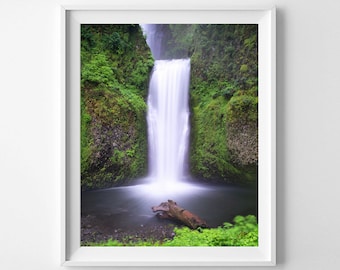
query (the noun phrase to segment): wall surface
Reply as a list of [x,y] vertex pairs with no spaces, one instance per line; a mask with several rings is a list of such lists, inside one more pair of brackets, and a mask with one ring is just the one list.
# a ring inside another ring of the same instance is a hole
[[[227,1],[222,2],[244,6],[277,6],[277,264],[275,268],[284,270],[307,269],[340,269],[340,231],[339,198],[340,182],[338,171],[340,163],[340,78],[339,74],[340,52],[340,0],[285,0]],[[60,265],[60,132],[60,0],[1,0],[0,5],[0,76],[1,80],[0,95],[0,177],[1,181],[0,198],[0,269],[42,269],[46,270],[63,269]],[[91,1],[66,1],[62,3],[84,4]],[[180,6],[181,0],[168,1],[175,6]],[[96,4],[103,1],[92,1]]]

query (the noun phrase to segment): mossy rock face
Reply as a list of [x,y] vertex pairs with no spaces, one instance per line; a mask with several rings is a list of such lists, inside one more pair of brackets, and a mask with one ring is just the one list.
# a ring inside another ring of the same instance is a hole
[[147,158],[146,111],[146,98],[149,75],[153,65],[153,60],[142,33],[139,25],[82,25],[82,35],[81,120],[81,182],[83,190],[109,187],[128,183],[132,179],[145,175],[147,167]]
[[173,49],[168,53],[176,55],[179,51],[191,58],[191,88],[190,95],[191,117],[190,168],[194,176],[212,181],[219,180],[225,182],[256,182],[258,151],[257,140],[258,132],[257,123],[258,119],[257,112],[258,67],[257,56],[257,40],[258,30],[256,25],[211,25],[169,25],[167,35],[173,38],[167,43]]
[[227,144],[233,162],[242,166],[257,165],[258,161],[258,116],[258,96],[249,96],[247,91],[243,94],[239,95],[237,94],[229,100],[227,107]]
[[88,135],[91,139],[90,150],[91,154],[88,158],[88,165],[83,172],[82,177],[84,188],[105,187],[111,186],[143,174],[145,170],[145,162],[146,156],[145,145],[141,148],[141,144],[145,139],[146,135],[142,133],[143,115],[143,111],[139,112],[134,110],[133,106],[129,104],[128,100],[119,94],[104,91],[102,96],[98,97],[96,88],[93,90],[89,89],[85,99],[85,107],[91,118],[89,125]]
[[226,142],[226,136],[227,132],[226,125],[226,106],[227,104],[223,96],[215,99],[211,98],[207,99],[197,107],[193,108],[192,119],[191,147],[190,160],[191,170],[194,176],[213,181],[217,181],[232,182],[233,176],[238,175],[239,171],[231,164]]
[[[229,101],[222,96],[216,98],[207,96],[199,103],[199,106],[193,108],[192,113],[192,129],[191,138],[190,167],[194,176],[214,181],[219,181],[231,183],[243,183],[254,182],[257,174],[258,154],[258,127],[257,108],[258,98],[254,95],[249,96],[249,91],[237,91]],[[212,93],[216,92],[209,90]]]

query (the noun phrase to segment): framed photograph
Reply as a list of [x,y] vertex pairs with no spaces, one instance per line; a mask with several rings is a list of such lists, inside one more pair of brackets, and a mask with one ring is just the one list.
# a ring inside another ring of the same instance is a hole
[[213,7],[209,3],[179,6],[144,4],[133,1],[129,5],[125,2],[110,6],[63,6],[61,10],[62,84],[61,99],[62,169],[65,175],[61,181],[61,239],[62,243],[61,260],[64,266],[248,266],[275,265],[276,257],[276,192],[276,131],[275,8],[236,8],[225,5]]

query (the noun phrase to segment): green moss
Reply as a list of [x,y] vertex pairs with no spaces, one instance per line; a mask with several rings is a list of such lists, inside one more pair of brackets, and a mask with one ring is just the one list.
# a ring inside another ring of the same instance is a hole
[[248,71],[248,66],[246,64],[242,64],[244,65],[241,65],[240,69],[241,70],[239,71],[243,73]]
[[190,164],[193,175],[208,179],[216,179],[226,182],[256,182],[257,168],[257,122],[258,114],[257,105],[258,101],[257,94],[257,25],[198,25],[193,31],[192,42],[188,49],[191,53],[191,104],[192,108]]
[[211,97],[217,90],[206,89],[210,92],[210,95],[203,95],[200,93],[200,99],[199,106],[193,108],[191,143],[191,151],[190,156],[191,172],[196,176],[200,178],[230,182],[233,181],[232,176],[239,175],[240,173],[238,169],[230,162],[229,153],[227,148],[226,139],[227,130],[226,125],[226,111],[227,101],[223,96],[219,96],[216,98]]
[[255,89],[251,91],[237,91],[227,104],[227,127],[228,131],[227,138],[227,144],[231,154],[230,156],[234,163],[240,164],[244,173],[244,178],[248,180],[256,177],[257,173],[258,149],[258,98]]
[[257,121],[258,117],[258,109],[257,111],[258,103],[258,97],[256,96],[250,96],[246,94],[240,94],[241,90],[232,97],[228,103],[227,110],[227,119],[229,123],[232,123],[242,121]]
[[145,111],[146,113],[146,97],[149,74],[154,63],[142,33],[139,25],[82,25],[81,32],[82,39],[81,58],[81,100],[82,106],[81,117],[82,121],[81,130],[81,138],[82,146],[81,150],[82,184],[82,189],[102,188],[124,183],[145,174],[147,165],[147,145]]

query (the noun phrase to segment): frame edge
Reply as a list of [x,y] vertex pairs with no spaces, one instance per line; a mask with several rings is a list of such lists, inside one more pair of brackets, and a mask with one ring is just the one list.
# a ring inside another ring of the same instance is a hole
[[[271,227],[272,231],[271,236],[271,251],[269,261],[244,262],[240,263],[236,262],[215,262],[207,261],[207,264],[197,264],[197,266],[276,266],[276,7],[266,8],[250,8],[252,7],[228,8],[224,4],[222,9],[201,6],[194,8],[187,6],[183,8],[170,8],[165,7],[159,8],[151,8],[140,5],[136,8],[132,8],[124,5],[105,6],[97,5],[93,6],[75,5],[60,5],[61,23],[60,25],[61,29],[61,87],[60,99],[61,117],[61,155],[60,159],[61,175],[61,249],[60,265],[64,266],[169,266],[169,262],[124,262],[102,261],[72,261],[67,259],[67,194],[66,190],[67,182],[66,156],[67,136],[66,132],[67,118],[66,93],[67,87],[67,12],[74,10],[88,11],[93,10],[112,10],[127,11],[136,10],[140,11],[147,10],[167,10],[171,11],[188,10],[201,10],[212,11],[216,10],[247,11],[267,11],[270,17],[270,40],[271,50],[270,54],[271,60],[270,64],[271,76],[271,100],[272,102],[270,110],[272,114],[271,119],[271,163],[271,174],[272,178],[271,185],[271,200],[272,208]],[[174,266],[196,266],[192,262],[170,262]]]
[[66,109],[65,105],[66,85],[66,33],[66,9],[64,6],[60,6],[60,51],[61,55],[60,60],[61,83],[60,96],[60,108],[61,112],[60,127],[60,134],[61,138],[60,145],[61,149],[60,150],[60,169],[61,173],[60,180],[60,191],[61,195],[60,208],[60,223],[61,227],[60,252],[60,265],[64,265],[66,261],[66,197],[66,138]]
[[271,148],[272,162],[271,166],[272,170],[272,191],[271,189],[272,199],[271,203],[272,205],[272,223],[271,246],[271,256],[272,266],[276,265],[276,213],[276,153],[276,6],[273,6],[270,10],[271,19],[270,23],[271,31],[270,33],[271,37],[271,88],[272,88],[271,111],[272,116],[271,123],[272,128],[271,133],[272,146]]

